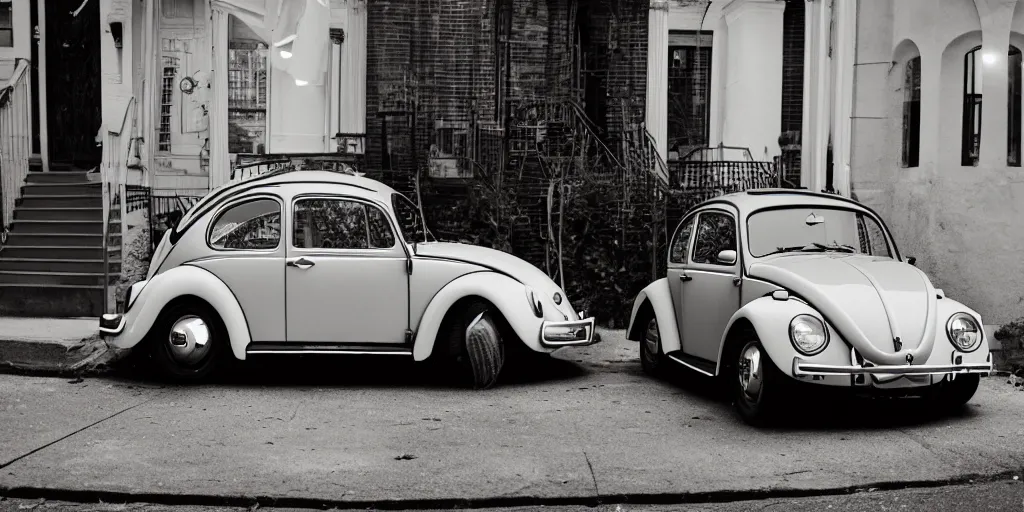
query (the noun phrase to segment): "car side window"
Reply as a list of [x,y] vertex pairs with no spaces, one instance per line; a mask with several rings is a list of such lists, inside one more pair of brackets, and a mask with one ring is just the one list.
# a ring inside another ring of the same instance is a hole
[[736,250],[736,229],[734,220],[732,216],[721,212],[704,212],[698,217],[694,246],[691,259],[693,263],[729,266],[718,263],[718,254],[725,250]]
[[861,253],[877,256],[892,258],[893,256],[890,250],[883,230],[879,224],[873,219],[863,214],[858,214],[858,235]]
[[683,264],[687,263],[686,257],[689,244],[694,223],[695,217],[691,217],[679,228],[675,238],[672,242],[670,249],[670,263]]
[[268,198],[259,198],[238,203],[222,211],[214,221],[209,232],[208,244],[215,249],[228,250],[268,250],[277,248],[281,238],[281,209],[279,201]]
[[395,235],[385,213],[379,208],[374,206],[364,205],[367,215],[369,231],[369,247],[374,248],[385,249],[394,247],[396,242]]
[[300,248],[333,249],[369,249],[370,236],[365,205],[361,202],[339,199],[318,199],[301,199],[295,202],[293,221],[293,245]]

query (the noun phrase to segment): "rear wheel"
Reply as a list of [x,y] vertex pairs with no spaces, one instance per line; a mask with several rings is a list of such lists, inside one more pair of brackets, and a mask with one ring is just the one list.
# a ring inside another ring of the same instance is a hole
[[642,369],[650,375],[657,377],[664,377],[666,364],[660,340],[660,331],[657,320],[652,312],[646,326],[640,345],[640,357]]
[[495,386],[505,362],[505,348],[499,321],[495,318],[496,314],[488,304],[481,302],[472,302],[462,311],[456,313],[455,321],[451,322],[448,333],[448,341],[449,353],[458,372],[460,382],[475,389],[485,389]]
[[216,370],[222,361],[228,341],[227,333],[217,313],[208,306],[190,302],[185,302],[172,305],[162,312],[149,335],[149,354],[157,370],[163,377],[182,382],[196,382],[205,380]]

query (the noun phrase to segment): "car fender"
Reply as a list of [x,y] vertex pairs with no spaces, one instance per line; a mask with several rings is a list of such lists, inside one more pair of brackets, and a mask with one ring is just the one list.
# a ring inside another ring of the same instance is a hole
[[636,325],[637,315],[645,302],[651,305],[658,323],[658,328],[661,341],[662,352],[666,354],[681,349],[681,344],[676,317],[676,313],[667,278],[661,278],[651,283],[640,292],[635,299],[627,332],[627,338],[633,341],[641,341],[646,327],[645,325]]
[[189,295],[199,297],[208,303],[215,309],[227,330],[232,351],[235,357],[241,360],[245,360],[245,350],[251,339],[246,319],[237,299],[228,287],[211,272],[196,266],[187,264],[169,269],[156,275],[144,285],[127,313],[124,332],[108,340],[109,344],[117,348],[131,348],[144,339],[167,304],[176,298]]
[[768,295],[751,301],[738,310],[730,319],[721,339],[716,375],[721,371],[724,352],[731,332],[737,324],[745,321],[752,325],[757,336],[768,356],[780,371],[793,378],[793,358],[798,355],[806,359],[827,364],[850,364],[850,348],[825,321],[829,334],[828,346],[821,353],[809,357],[800,355],[793,346],[789,336],[789,325],[794,317],[801,314],[808,314],[824,320],[820,313],[802,301],[794,299],[777,300]]
[[[487,271],[480,271],[464,275],[445,285],[431,300],[423,314],[414,340],[413,355],[415,361],[423,361],[431,355],[443,319],[455,302],[468,296],[479,296],[489,301],[495,306],[522,341],[533,350],[540,352],[551,352],[540,345],[540,331],[543,320],[535,315],[528,301],[524,284],[503,274]],[[551,311],[552,308],[545,307],[544,311]]]

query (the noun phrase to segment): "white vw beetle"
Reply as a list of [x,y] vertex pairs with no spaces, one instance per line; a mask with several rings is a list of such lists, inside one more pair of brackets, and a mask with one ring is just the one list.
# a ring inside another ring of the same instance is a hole
[[667,364],[677,364],[709,377],[723,376],[743,420],[753,425],[764,424],[782,403],[794,398],[786,395],[796,381],[876,393],[925,395],[941,408],[964,405],[976,393],[980,375],[992,371],[991,356],[979,314],[935,289],[926,274],[914,266],[914,258],[902,258],[884,222],[870,209],[851,199],[799,190],[764,189],[726,195],[705,202],[688,212],[676,229],[670,243],[667,276],[647,286],[636,296],[627,337],[640,342],[641,364],[648,373],[662,376]]
[[156,248],[146,279],[129,287],[123,313],[102,315],[99,330],[111,347],[123,349],[141,345],[165,376],[193,381],[208,376],[224,355],[241,360],[252,354],[342,354],[395,355],[451,362],[475,388],[491,387],[505,362],[505,342],[520,343],[536,352],[549,353],[562,347],[588,345],[594,343],[594,320],[574,310],[560,287],[534,266],[507,253],[477,246],[436,242],[412,201],[382,183],[348,173],[285,170],[216,188],[186,213],[173,230],[169,230]]

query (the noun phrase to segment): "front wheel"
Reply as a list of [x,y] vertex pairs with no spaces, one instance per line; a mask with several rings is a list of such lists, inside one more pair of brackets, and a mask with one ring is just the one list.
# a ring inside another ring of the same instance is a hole
[[448,337],[450,353],[463,383],[470,385],[473,389],[485,389],[495,386],[505,362],[505,349],[499,324],[489,306],[481,302],[474,302],[465,309],[451,325]]
[[150,334],[149,345],[149,354],[158,372],[163,376],[172,380],[184,382],[196,382],[204,380],[212,374],[223,358],[223,351],[228,342],[228,337],[218,315],[209,307],[192,303],[178,303],[162,312]]
[[652,313],[651,317],[648,321],[640,346],[640,358],[642,369],[650,375],[657,377],[663,377],[665,374],[665,359],[660,341],[660,331],[656,317]]
[[766,426],[778,418],[785,394],[790,388],[788,377],[781,372],[765,352],[763,346],[756,336],[749,335],[747,340],[735,354],[735,358],[731,368],[732,394],[734,398],[734,405],[741,418],[747,423],[753,426]]
[[959,374],[953,381],[947,380],[933,386],[925,396],[931,408],[942,414],[954,411],[962,407],[972,399],[980,385],[980,374]]

